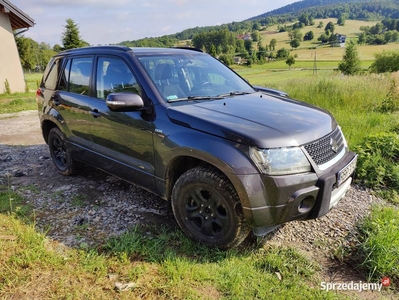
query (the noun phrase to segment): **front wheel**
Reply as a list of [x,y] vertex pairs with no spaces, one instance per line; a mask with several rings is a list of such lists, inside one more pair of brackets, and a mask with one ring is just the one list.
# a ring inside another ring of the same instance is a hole
[[186,171],[177,181],[172,192],[172,208],[176,219],[179,225],[186,234],[191,238],[209,246],[216,246],[223,249],[231,248],[238,245],[248,236],[250,229],[246,223],[238,196],[233,186],[227,178],[222,174],[219,171],[203,167],[197,167]]
[[71,175],[77,172],[77,163],[72,157],[71,152],[67,145],[65,136],[59,129],[55,127],[50,130],[49,134],[48,143],[51,157],[54,164],[60,173],[64,175]]

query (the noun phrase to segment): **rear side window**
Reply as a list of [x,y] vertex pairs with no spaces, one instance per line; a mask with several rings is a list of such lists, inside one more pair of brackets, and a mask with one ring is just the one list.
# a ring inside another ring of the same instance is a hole
[[89,95],[90,87],[90,83],[93,61],[93,57],[81,57],[68,60],[62,73],[61,78],[59,84],[59,89],[62,90],[83,95]]

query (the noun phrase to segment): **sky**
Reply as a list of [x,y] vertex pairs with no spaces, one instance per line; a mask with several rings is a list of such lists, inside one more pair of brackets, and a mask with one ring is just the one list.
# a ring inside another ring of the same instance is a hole
[[157,37],[177,33],[189,28],[218,25],[245,20],[298,1],[298,0],[209,0],[194,1],[188,0],[74,0],[8,0],[35,20],[35,26],[23,35],[31,38],[39,43],[43,42],[48,43],[51,47],[57,44],[62,45],[62,36],[66,23],[66,19],[70,18],[78,25],[81,38],[91,45],[106,44],[113,44],[125,41],[136,40],[147,37]]

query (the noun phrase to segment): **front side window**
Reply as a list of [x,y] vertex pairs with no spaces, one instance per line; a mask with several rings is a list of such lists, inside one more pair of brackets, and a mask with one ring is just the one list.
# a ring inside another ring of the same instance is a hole
[[198,97],[214,97],[222,95],[228,95],[231,93],[250,93],[254,92],[251,86],[231,70],[219,61],[208,55],[193,53],[186,53],[182,54],[169,54],[153,56],[145,55],[139,57],[139,61],[147,72],[163,98],[167,101],[172,102],[179,99],[188,99]]
[[111,93],[115,93],[120,92],[140,94],[140,88],[135,78],[129,68],[127,64],[121,59],[114,57],[100,57],[97,62],[97,67],[96,90],[97,98],[105,99]]

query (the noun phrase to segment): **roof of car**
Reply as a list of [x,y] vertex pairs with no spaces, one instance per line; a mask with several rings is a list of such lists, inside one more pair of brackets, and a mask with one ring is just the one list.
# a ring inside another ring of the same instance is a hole
[[184,47],[162,48],[132,47],[132,48],[124,46],[112,45],[105,46],[94,46],[79,48],[72,49],[64,51],[59,53],[60,55],[73,54],[78,54],[99,53],[103,53],[111,51],[114,52],[132,52],[135,54],[157,54],[155,53],[161,54],[174,53],[184,51],[189,51],[202,52],[201,50],[194,48]]

